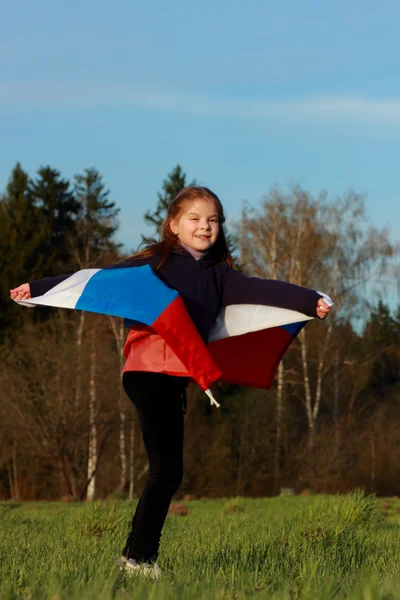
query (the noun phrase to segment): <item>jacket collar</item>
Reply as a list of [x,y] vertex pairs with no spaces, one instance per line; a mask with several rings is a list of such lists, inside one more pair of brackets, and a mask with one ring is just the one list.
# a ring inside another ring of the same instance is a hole
[[172,253],[180,255],[195,262],[201,263],[202,266],[213,264],[214,262],[209,252],[204,253],[204,255],[198,260],[197,260],[184,248],[180,245],[177,245],[172,248]]

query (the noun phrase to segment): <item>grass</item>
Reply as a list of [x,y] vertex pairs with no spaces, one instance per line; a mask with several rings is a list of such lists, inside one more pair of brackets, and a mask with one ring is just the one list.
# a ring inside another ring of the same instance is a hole
[[347,496],[333,497],[327,496],[285,497],[267,499],[242,499],[187,502],[188,516],[169,516],[164,530],[160,560],[165,573],[160,583],[144,582],[128,578],[118,570],[116,563],[127,533],[134,508],[134,503],[114,501],[88,504],[36,503],[30,504],[0,503],[0,600],[40,599],[59,600],[91,599],[102,600],[114,599],[201,600],[225,600],[250,598],[280,600],[303,598],[322,600],[349,598],[355,600],[387,600],[400,598],[400,501],[392,499],[379,501],[358,492]]

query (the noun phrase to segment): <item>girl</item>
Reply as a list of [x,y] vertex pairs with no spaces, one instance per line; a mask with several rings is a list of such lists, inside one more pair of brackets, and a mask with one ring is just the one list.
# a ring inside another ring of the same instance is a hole
[[[180,293],[188,311],[200,334],[206,343],[212,326],[221,307],[232,304],[261,304],[295,310],[313,317],[325,318],[331,309],[316,291],[278,281],[247,277],[236,270],[226,242],[223,227],[225,219],[222,205],[217,196],[207,188],[191,186],[183,189],[171,204],[161,234],[160,242],[119,263],[110,268],[131,267],[149,264],[165,283]],[[141,573],[158,578],[160,571],[157,560],[162,530],[171,500],[181,484],[183,472],[183,447],[185,391],[188,382],[186,378],[169,375],[168,361],[173,359],[171,352],[160,337],[144,326],[136,326],[129,331],[124,350],[126,362],[123,372],[123,387],[137,409],[144,443],[149,461],[149,476],[132,521],[132,527],[123,550],[122,565],[128,571]],[[65,277],[35,280],[11,290],[12,299],[22,300],[43,294]]]

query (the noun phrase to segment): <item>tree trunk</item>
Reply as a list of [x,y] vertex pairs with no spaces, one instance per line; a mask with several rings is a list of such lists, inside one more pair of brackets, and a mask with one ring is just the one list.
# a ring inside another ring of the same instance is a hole
[[96,415],[96,381],[95,377],[96,373],[96,342],[95,327],[93,326],[91,331],[92,343],[90,362],[89,400],[89,441],[88,464],[88,477],[89,483],[87,489],[87,500],[90,501],[94,500],[95,494],[96,476],[95,474],[97,462],[97,438]]
[[[121,468],[120,477],[119,490],[122,491],[125,489],[127,481],[127,470],[128,468],[126,434],[125,429],[126,417],[124,407],[124,392],[121,384],[119,388],[118,398],[119,416],[120,420],[119,427],[119,447]],[[121,376],[124,362],[123,348],[124,338],[124,323],[122,319],[119,320],[119,326],[117,325],[118,321],[111,316],[109,320],[114,337],[119,360],[119,372]]]
[[369,437],[371,454],[371,471],[370,475],[371,485],[371,491],[374,493],[376,490],[376,445],[375,441],[374,432],[371,432]]
[[248,458],[250,455],[250,438],[249,433],[250,429],[249,406],[248,400],[242,404],[242,412],[241,414],[243,418],[238,423],[240,439],[239,444],[239,454],[236,487],[236,496],[240,496],[244,493],[246,482],[246,465]]
[[20,493],[19,482],[18,469],[17,460],[16,447],[14,439],[13,438],[12,445],[12,465],[14,488],[14,499],[17,501],[21,500],[20,499]]
[[120,388],[118,397],[120,420],[119,437],[119,441],[120,457],[121,467],[119,489],[122,493],[125,489],[127,480],[127,464],[126,447],[125,424],[125,414],[123,406],[123,390]]
[[282,432],[282,421],[283,399],[284,377],[284,372],[283,361],[280,362],[278,370],[278,380],[276,402],[276,430],[275,445],[274,468],[274,476],[276,493],[279,493],[280,483],[280,466],[281,454]]
[[7,463],[8,481],[9,481],[10,495],[11,500],[15,500],[15,491],[13,479],[12,468],[12,461],[8,461]]
[[75,414],[78,413],[81,395],[82,369],[82,346],[83,334],[85,322],[85,311],[80,311],[79,325],[77,330],[76,351],[76,373],[75,406]]
[[75,475],[74,469],[70,462],[69,458],[68,453],[65,448],[60,449],[60,467],[63,479],[62,482],[66,487],[67,495],[71,496],[71,498],[75,500],[78,496],[77,483],[76,473]]
[[[121,384],[120,383],[118,399],[119,405],[120,424],[119,437],[120,459],[121,464],[120,483],[119,487],[120,491],[124,491],[127,480],[127,458],[126,445],[125,422],[126,420],[124,406],[124,392]],[[119,335],[119,371],[121,375],[124,362],[123,348],[124,328],[123,320],[120,320]]]
[[337,454],[339,447],[340,442],[339,419],[339,352],[338,347],[335,348],[334,367],[334,387],[333,391],[334,399],[333,415],[335,431],[335,451]]
[[313,414],[311,390],[308,367],[308,349],[306,333],[304,329],[300,333],[299,337],[301,348],[301,352],[303,371],[303,376],[305,399],[306,411],[309,430],[309,447],[311,450],[314,444],[315,432],[315,422]]
[[135,471],[134,467],[135,457],[135,420],[136,419],[132,418],[130,432],[130,442],[129,465],[129,500],[132,500],[134,497],[135,488],[134,483],[134,475]]

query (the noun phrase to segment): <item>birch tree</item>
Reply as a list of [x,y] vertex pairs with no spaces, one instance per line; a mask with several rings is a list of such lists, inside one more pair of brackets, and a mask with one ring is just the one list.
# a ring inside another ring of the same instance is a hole
[[[239,229],[240,235],[240,262],[246,273],[263,278],[278,279],[283,266],[285,249],[283,243],[282,233],[287,227],[287,208],[283,200],[274,194],[274,202],[264,202],[262,219],[254,211],[250,211],[247,202],[243,206],[241,221]],[[276,412],[275,416],[276,424],[274,470],[275,487],[279,488],[280,474],[280,455],[282,439],[282,422],[284,387],[284,364],[282,360],[278,368],[276,395]]]
[[[109,200],[109,192],[105,187],[100,173],[95,168],[85,169],[83,174],[75,175],[74,195],[79,205],[79,211],[75,226],[76,233],[70,240],[70,247],[78,268],[83,269],[92,267],[97,264],[106,262],[108,257],[115,257],[119,246],[113,239],[117,226],[116,220],[119,210],[115,207],[115,203]],[[97,435],[95,418],[96,414],[96,383],[95,379],[96,371],[95,331],[93,327],[90,333],[92,342],[90,354],[89,397],[90,430],[88,452],[88,477],[90,481],[87,492],[87,500],[95,498],[95,473],[97,461]],[[77,329],[76,350],[76,370],[75,405],[77,410],[81,400],[82,376],[82,343],[85,326],[85,313],[81,312],[79,316],[79,324]]]
[[[119,491],[123,492],[126,486],[128,473],[126,434],[125,428],[126,422],[126,414],[124,404],[125,395],[121,384],[118,393],[118,403],[120,419],[119,420],[119,449],[121,470],[120,472]],[[109,321],[113,335],[119,360],[119,373],[122,373],[124,362],[123,348],[125,336],[125,332],[123,319],[117,319],[110,316]],[[133,486],[134,438],[134,434],[131,429],[130,440],[131,445],[130,454],[130,470],[129,474],[130,480]]]
[[[386,232],[366,226],[364,197],[351,192],[333,202],[327,203],[326,194],[321,194],[316,198],[296,185],[287,194],[273,188],[264,199],[259,209],[255,210],[247,219],[248,268],[252,274],[263,277],[277,278],[299,285],[325,291],[335,299],[335,310],[325,323],[319,325],[318,331],[311,324],[299,334],[303,390],[303,401],[308,427],[309,448],[313,447],[316,428],[321,406],[324,378],[332,369],[335,363],[334,340],[334,330],[340,316],[351,317],[361,302],[363,285],[367,284],[373,274],[383,275],[393,250]],[[278,377],[277,423],[280,417],[282,387],[282,370]],[[277,425],[277,439],[281,436]],[[336,389],[337,403],[340,392]]]

